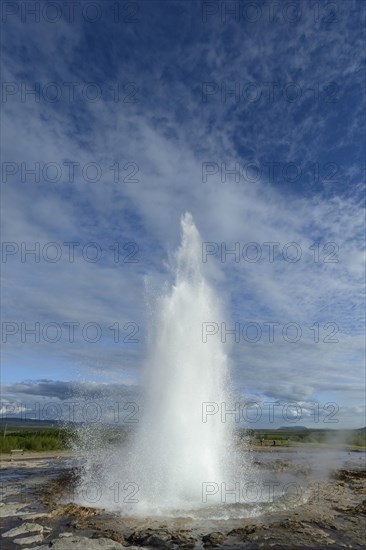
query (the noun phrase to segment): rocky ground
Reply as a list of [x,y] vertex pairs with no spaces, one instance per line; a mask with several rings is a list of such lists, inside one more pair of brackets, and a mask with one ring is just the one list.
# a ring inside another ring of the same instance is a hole
[[[3,487],[0,511],[2,524],[1,545],[2,550],[22,549],[43,550],[51,548],[55,550],[110,550],[126,548],[165,549],[223,548],[227,549],[306,548],[365,548],[366,504],[365,496],[366,472],[363,461],[350,467],[339,469],[330,474],[329,478],[314,482],[310,480],[311,472],[302,464],[302,475],[309,477],[309,497],[305,502],[281,511],[268,512],[259,517],[236,520],[196,521],[190,518],[124,518],[97,508],[90,508],[64,502],[65,490],[73,484],[75,479],[75,470],[64,457],[46,456],[20,457],[2,460]],[[266,462],[266,468],[271,463],[273,470],[294,472],[300,466],[282,458],[279,449]],[[264,464],[259,453],[256,460],[259,468]]]

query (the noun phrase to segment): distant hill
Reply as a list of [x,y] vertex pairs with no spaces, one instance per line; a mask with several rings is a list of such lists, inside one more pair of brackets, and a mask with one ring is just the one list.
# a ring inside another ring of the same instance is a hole
[[34,418],[25,418],[17,417],[3,416],[0,420],[0,424],[45,424],[43,425],[50,424],[57,424],[58,420],[38,420]]
[[279,430],[285,431],[286,430],[308,430],[308,428],[304,426],[297,426],[293,425],[295,426],[285,426],[277,428]]
[[9,429],[13,427],[36,428],[42,428],[61,427],[66,425],[64,424],[76,424],[72,422],[59,421],[55,420],[45,420],[29,419],[9,417],[2,417],[0,420],[0,425],[3,430],[5,426]]

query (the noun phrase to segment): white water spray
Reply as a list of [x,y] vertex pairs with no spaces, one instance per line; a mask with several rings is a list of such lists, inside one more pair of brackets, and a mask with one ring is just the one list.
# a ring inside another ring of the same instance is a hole
[[[206,499],[205,487],[217,488],[234,482],[232,423],[223,421],[220,414],[221,404],[229,404],[230,392],[228,361],[224,345],[218,337],[210,337],[205,343],[202,338],[202,323],[218,322],[224,318],[217,295],[205,279],[202,268],[201,239],[190,214],[182,216],[182,242],[175,255],[174,264],[175,283],[156,300],[150,331],[146,362],[142,382],[144,392],[143,413],[132,441],[127,446],[106,449],[87,456],[79,490],[81,505],[92,504],[127,515],[190,515],[195,510],[222,503],[220,491]],[[204,411],[216,413],[205,417]]]
[[231,460],[231,437],[229,425],[222,421],[219,413],[209,416],[204,423],[203,410],[211,410],[215,407],[204,403],[215,403],[218,407],[228,402],[228,362],[224,347],[219,338],[209,338],[205,344],[202,339],[202,324],[223,319],[219,301],[213,290],[206,281],[202,271],[201,239],[189,213],[182,217],[182,243],[176,254],[175,283],[167,293],[158,300],[150,339],[151,343],[144,375],[145,402],[143,418],[137,435],[133,453],[135,457],[135,478],[139,480],[141,506],[157,509],[192,507],[202,504],[202,488],[204,483],[212,482],[218,484],[232,481],[229,466]]

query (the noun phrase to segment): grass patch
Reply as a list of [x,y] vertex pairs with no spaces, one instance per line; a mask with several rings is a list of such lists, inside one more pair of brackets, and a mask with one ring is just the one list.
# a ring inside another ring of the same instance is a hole
[[294,429],[284,430],[258,430],[250,429],[241,431],[241,437],[248,437],[251,444],[260,445],[261,439],[264,446],[272,445],[272,441],[276,441],[276,445],[285,446],[290,446],[305,445],[313,447],[325,447],[342,448],[358,450],[366,450],[366,433],[362,430],[336,430],[316,429],[298,430]]
[[18,431],[15,433],[9,433],[0,435],[0,453],[10,453],[11,450],[18,449],[22,449],[25,451],[49,451],[64,450],[68,448],[68,442],[70,435],[68,431],[64,429],[43,429],[38,431],[32,430]]

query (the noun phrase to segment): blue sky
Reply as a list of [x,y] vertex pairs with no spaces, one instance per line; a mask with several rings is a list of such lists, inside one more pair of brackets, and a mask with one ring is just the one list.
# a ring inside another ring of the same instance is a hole
[[[90,2],[81,0],[70,13],[67,2],[39,2],[39,13],[31,14],[32,1],[9,2],[3,9],[2,86],[3,327],[3,409],[14,403],[67,399],[74,386],[88,395],[97,386],[121,399],[138,393],[138,375],[146,356],[147,314],[156,294],[173,278],[167,263],[180,239],[180,215],[191,212],[204,242],[217,243],[216,253],[207,257],[206,272],[222,297],[231,325],[254,323],[264,332],[257,343],[241,337],[227,342],[238,399],[281,403],[298,402],[308,411],[310,402],[337,403],[339,426],[364,426],[364,282],[365,70],[365,6],[363,2],[280,2],[176,1]],[[282,331],[289,322],[301,328],[301,337],[293,343],[290,325],[287,341]],[[25,331],[39,322],[40,342]],[[253,249],[247,243],[255,243],[263,256],[252,262]],[[239,257],[220,255],[225,248],[239,250]],[[273,342],[269,342],[268,323],[276,323]],[[276,243],[273,259],[265,243]],[[300,252],[301,258],[296,263],[288,260]],[[319,343],[314,337],[319,323]],[[334,330],[336,342],[328,341]],[[33,248],[37,256],[24,252]],[[74,322],[74,339],[69,335]]]

